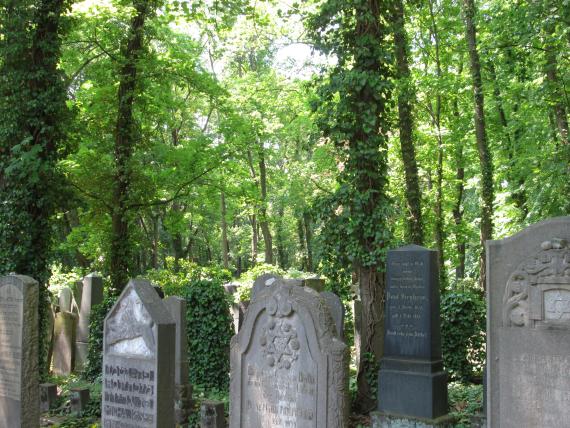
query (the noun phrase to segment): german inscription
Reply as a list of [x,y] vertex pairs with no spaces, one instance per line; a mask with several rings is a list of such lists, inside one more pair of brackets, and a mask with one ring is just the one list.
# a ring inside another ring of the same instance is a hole
[[393,252],[389,260],[388,283],[386,298],[386,335],[389,351],[401,356],[416,356],[424,349],[429,349],[429,331],[430,325],[428,321],[430,314],[429,289],[426,285],[426,261],[422,255],[417,256],[414,252],[406,252],[406,258],[401,257],[400,252]]
[[0,396],[20,401],[21,387],[22,330],[23,316],[22,306],[23,302],[23,296],[19,288],[11,284],[7,284],[0,287]]

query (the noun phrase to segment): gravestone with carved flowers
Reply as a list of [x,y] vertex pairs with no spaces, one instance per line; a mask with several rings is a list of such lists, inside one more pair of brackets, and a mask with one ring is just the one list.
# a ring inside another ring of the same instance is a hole
[[339,428],[347,426],[348,396],[348,353],[346,345],[338,339],[335,326],[327,302],[314,290],[278,278],[271,286],[260,289],[251,302],[241,329],[232,339],[231,348],[230,428],[294,427],[299,428]]

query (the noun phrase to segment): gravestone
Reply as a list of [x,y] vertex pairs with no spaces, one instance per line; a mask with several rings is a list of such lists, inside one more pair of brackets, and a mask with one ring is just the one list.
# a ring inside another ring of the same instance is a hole
[[72,310],[73,294],[70,288],[66,287],[60,290],[58,300],[59,300],[59,304],[60,312],[71,312]]
[[83,281],[81,280],[76,280],[78,281],[74,281],[73,294],[76,303],[79,309],[81,308],[81,303],[83,288]]
[[39,392],[38,345],[39,341],[38,332],[38,302],[39,290],[38,283],[30,277],[15,275],[0,277],[0,428],[35,427],[39,426]]
[[250,303],[247,316],[239,333],[231,340],[230,428],[281,428],[285,427],[308,428],[339,428],[347,426],[348,396],[348,351],[346,345],[338,339],[330,312],[324,299],[314,290],[294,285],[280,279],[270,287],[263,288]]
[[81,300],[75,347],[75,369],[79,372],[83,370],[88,356],[88,347],[90,324],[90,318],[93,307],[102,303],[103,299],[103,278],[95,273],[92,273],[84,277],[81,288]]
[[329,291],[324,291],[320,293],[325,300],[328,306],[332,316],[336,329],[338,336],[341,340],[344,340],[344,325],[345,309],[340,298],[334,293]]
[[487,408],[488,426],[506,428],[528,428],[532,427],[551,428],[568,426],[570,417],[570,306],[570,217],[560,217],[538,223],[509,238],[498,241],[487,241],[487,281],[488,301],[487,324]]
[[217,401],[207,400],[201,401],[200,410],[200,428],[225,428],[226,426],[224,407],[223,402]]
[[90,392],[89,388],[74,388],[70,389],[70,405],[71,413],[79,416],[85,411],[90,400]]
[[77,314],[69,312],[60,312],[55,314],[54,330],[53,353],[52,351],[53,359],[52,365],[53,371],[56,375],[62,375],[66,376],[72,373],[74,369],[75,357],[75,342],[77,323]]
[[302,281],[302,285],[306,287],[311,288],[314,290],[318,292],[322,292],[323,291],[325,286],[325,282],[324,279],[318,277],[314,277],[312,278],[307,278],[303,280]]
[[173,296],[167,298],[164,302],[176,324],[175,345],[175,384],[176,388],[175,395],[175,417],[177,425],[184,426],[187,422],[191,412],[192,404],[192,387],[189,383],[189,374],[187,344],[186,301],[179,297]]
[[41,383],[40,386],[40,412],[47,412],[54,407],[58,397],[57,385],[52,383]]
[[175,323],[164,304],[148,281],[142,280],[131,280],[124,289],[116,303],[107,315],[104,322],[103,357],[102,428],[174,428]]
[[255,298],[256,294],[268,287],[270,287],[276,283],[277,281],[282,279],[282,277],[278,275],[274,274],[263,274],[257,278],[254,282],[253,287],[251,291],[251,299]]
[[426,427],[437,426],[447,426],[450,422],[448,416],[447,377],[443,369],[441,349],[437,252],[415,245],[411,245],[387,252],[387,288],[385,310],[385,331],[384,354],[379,371],[378,410],[373,419],[373,427],[414,426],[420,418]]

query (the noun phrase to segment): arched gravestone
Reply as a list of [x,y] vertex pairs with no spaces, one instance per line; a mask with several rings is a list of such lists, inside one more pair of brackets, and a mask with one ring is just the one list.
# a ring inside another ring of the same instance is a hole
[[305,428],[341,428],[347,426],[348,393],[348,351],[346,345],[337,338],[330,312],[324,299],[315,291],[279,280],[271,286],[260,291],[250,303],[242,329],[231,340],[230,428],[282,428],[286,427]]
[[338,337],[342,340],[344,340],[344,325],[345,309],[339,296],[334,293],[330,291],[323,291],[319,294],[324,298],[328,305],[335,324]]
[[34,428],[39,426],[39,411],[38,344],[38,300],[39,290],[38,283],[30,277],[17,275],[0,277],[0,428]]
[[561,217],[538,223],[509,238],[498,241],[487,241],[487,286],[488,290],[487,345],[487,414],[490,427],[511,428],[528,428],[532,427],[551,428],[568,426],[570,416],[570,217]]
[[102,403],[102,428],[174,428],[175,323],[161,299],[148,281],[140,280],[131,280],[105,319],[104,328],[103,382]]

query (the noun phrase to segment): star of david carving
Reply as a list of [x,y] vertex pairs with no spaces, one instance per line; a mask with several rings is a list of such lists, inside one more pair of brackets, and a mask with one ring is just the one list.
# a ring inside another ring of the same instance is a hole
[[276,367],[282,369],[290,369],[291,365],[298,359],[298,354],[300,346],[295,328],[290,323],[283,319],[278,320],[270,319],[260,339],[260,343],[262,347],[266,363],[270,367]]

